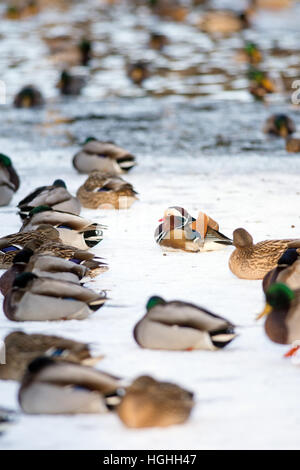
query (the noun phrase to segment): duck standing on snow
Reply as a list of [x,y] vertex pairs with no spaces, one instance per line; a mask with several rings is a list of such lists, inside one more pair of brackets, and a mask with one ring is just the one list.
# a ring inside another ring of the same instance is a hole
[[293,120],[286,115],[282,114],[277,114],[269,117],[266,122],[263,129],[264,133],[281,137],[285,138],[291,134],[295,132],[296,128]]
[[104,174],[100,172],[92,172],[91,174],[82,186],[77,190],[77,197],[84,208],[96,209],[100,208],[126,209],[130,208],[131,206],[137,198],[137,194],[132,185],[121,178],[117,176]]
[[275,240],[267,240],[254,244],[252,236],[243,228],[238,228],[233,233],[233,244],[236,248],[229,258],[229,269],[239,278],[252,280],[263,279],[266,274],[277,266],[278,261],[285,251],[290,247],[300,247],[300,240],[287,239]]
[[14,331],[6,336],[4,341],[6,353],[6,363],[0,366],[0,380],[12,380],[21,381],[26,370],[27,365],[36,358],[42,355],[46,355],[55,359],[70,362],[92,366],[101,360],[102,356],[92,357],[88,344],[56,336],[41,334],[27,334],[21,331]]
[[224,248],[224,246],[232,245],[232,241],[226,236],[219,232],[219,225],[212,219],[201,211],[196,219],[193,217],[184,209],[178,206],[168,207],[164,214],[164,218],[160,220],[161,224],[157,228],[155,232],[155,241],[166,250],[180,250],[192,252],[197,252],[212,251]]
[[57,88],[59,88],[61,94],[64,95],[68,95],[75,96],[80,94],[86,82],[85,78],[81,76],[77,76],[72,74],[66,70],[64,70],[61,74],[60,80],[57,84]]
[[135,157],[124,149],[110,142],[102,142],[92,137],[86,138],[86,140],[81,150],[76,153],[73,159],[73,167],[79,172],[88,174],[95,170],[99,171],[103,173],[107,173],[115,175],[119,175],[132,169],[135,165]]
[[23,87],[17,94],[14,99],[14,106],[18,108],[34,108],[43,106],[45,103],[44,99],[40,91],[35,87],[31,85],[26,85],[28,86]]
[[9,204],[15,192],[19,189],[20,181],[17,173],[13,166],[10,158],[4,154],[0,154],[0,206],[5,206]]
[[102,307],[106,300],[105,292],[98,294],[91,290],[71,282],[54,279],[47,277],[39,277],[30,272],[24,272],[15,278],[11,289],[6,296],[4,300],[3,309],[7,318],[13,321],[49,321],[75,319],[80,320],[87,318],[90,314]]
[[148,302],[146,307],[147,311],[146,315],[138,322],[134,329],[134,337],[139,346],[149,349],[174,350],[189,350],[200,349],[213,351],[224,347],[228,344],[235,338],[234,325],[225,319],[193,304],[180,301],[172,301],[168,302],[160,297],[151,297]]
[[54,181],[52,185],[46,186],[42,186],[37,188],[22,200],[18,204],[21,214],[27,214],[34,208],[39,206],[46,205],[56,210],[67,212],[75,215],[79,215],[81,210],[81,206],[77,198],[71,195],[67,189],[66,183],[60,179]]
[[173,383],[163,382],[158,381],[148,376],[142,376],[134,380],[132,384],[126,388],[125,393],[117,409],[118,416],[127,427],[132,428],[163,427],[184,423],[189,417],[195,403],[192,393]]
[[290,344],[300,339],[300,289],[294,291],[284,284],[280,283],[275,283],[270,286],[266,293],[266,305],[263,311],[257,318],[258,320],[266,316],[267,317],[264,325],[266,333],[272,341],[281,344]]
[[18,397],[20,406],[25,413],[30,414],[98,414],[108,412],[107,400],[115,393],[120,386],[120,379],[111,375],[83,365],[60,361],[55,360],[51,358],[42,356],[32,361],[28,366],[27,371],[21,384]]

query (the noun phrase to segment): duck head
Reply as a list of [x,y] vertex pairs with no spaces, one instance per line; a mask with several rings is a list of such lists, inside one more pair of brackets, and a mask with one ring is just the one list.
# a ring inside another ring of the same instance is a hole
[[1,153],[0,154],[0,164],[5,167],[11,167],[12,165],[11,159],[7,156]]
[[270,314],[274,310],[283,312],[287,312],[291,305],[291,303],[295,297],[295,293],[286,285],[281,283],[272,284],[266,293],[266,304],[264,310],[257,316],[257,320],[258,320]]
[[253,239],[251,235],[244,229],[242,228],[237,228],[233,233],[233,245],[237,248],[245,249],[250,248],[253,246]]
[[146,305],[147,312],[158,305],[165,305],[166,303],[166,301],[162,298],[158,296],[151,296]]

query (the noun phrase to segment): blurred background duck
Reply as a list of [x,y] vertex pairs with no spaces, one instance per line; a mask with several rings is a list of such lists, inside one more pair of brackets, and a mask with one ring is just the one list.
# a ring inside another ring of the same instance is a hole
[[11,159],[7,156],[0,153],[0,206],[4,206],[9,204],[15,192],[19,189],[20,183],[19,177],[12,163]]
[[77,197],[83,207],[94,209],[102,208],[115,209],[128,209],[138,199],[137,194],[132,185],[120,177],[99,172],[92,172],[92,173],[81,187],[77,190]]
[[[229,260],[229,269],[239,278],[252,280],[263,279],[266,274],[277,266],[278,261],[283,254],[289,247],[294,248],[300,247],[300,240],[287,239],[273,240],[267,240],[254,244],[252,236],[243,228],[238,228],[233,233],[233,245],[236,247]],[[291,246],[293,241],[295,246]]]
[[46,277],[39,277],[30,272],[24,272],[15,278],[12,288],[4,298],[3,309],[7,318],[13,321],[46,321],[69,320],[73,319],[82,320],[102,307],[106,300],[106,296],[103,292],[99,294],[91,290],[71,282],[53,279]]
[[236,58],[237,60],[242,62],[246,62],[253,65],[257,65],[258,64],[262,61],[263,57],[262,53],[256,44],[252,42],[246,42],[244,48],[237,54]]
[[16,95],[14,99],[14,106],[18,108],[35,108],[43,106],[45,103],[45,101],[41,92],[37,88],[32,85],[28,85],[24,87],[23,87]]
[[117,408],[117,412],[120,419],[127,427],[132,428],[165,427],[184,423],[189,417],[195,403],[193,393],[173,383],[158,381],[149,376],[141,376],[134,380],[131,385],[126,388],[125,394],[121,400],[120,404]]
[[80,94],[86,83],[86,81],[84,77],[77,75],[75,75],[70,72],[66,70],[63,70],[61,74],[59,82],[56,85],[62,95],[66,95],[75,96]]
[[290,137],[286,139],[286,148],[287,152],[295,153],[299,153],[300,151],[300,138],[292,137]]
[[4,341],[6,353],[6,363],[0,367],[0,380],[12,380],[21,381],[26,370],[27,365],[36,358],[42,355],[46,355],[55,359],[75,363],[87,365],[94,365],[102,359],[102,356],[92,356],[89,345],[81,342],[68,339],[62,337],[42,334],[27,334],[21,331],[16,331],[7,335]]
[[203,14],[198,23],[198,27],[203,31],[209,34],[231,35],[244,29],[249,27],[249,21],[250,11],[247,10],[239,13],[229,10],[212,10],[214,11],[209,11]]
[[86,276],[88,276],[89,271],[88,268],[83,265],[77,264],[71,261],[45,254],[35,254],[31,249],[26,248],[20,251],[15,256],[12,265],[0,278],[0,292],[5,296],[11,288],[16,277],[24,271],[33,273],[40,277],[47,277],[55,279],[78,283]]
[[88,174],[95,170],[106,173],[118,175],[128,171],[136,165],[135,161],[135,157],[126,150],[118,146],[111,142],[103,142],[98,140],[93,137],[88,137],[84,143],[81,150],[74,155],[73,162],[74,168],[81,173],[86,173]]
[[178,22],[182,22],[186,19],[188,12],[188,8],[179,1],[177,0],[148,0],[148,4],[152,10],[155,14],[168,19]]
[[127,75],[134,84],[138,85],[142,85],[142,84],[146,79],[150,77],[149,65],[147,62],[143,61],[138,61],[127,65]]
[[178,206],[174,206],[168,208],[165,212],[163,218],[159,220],[160,224],[155,231],[155,239],[157,243],[167,250],[179,250],[195,252],[212,251],[224,248],[224,246],[232,245],[232,241],[226,236],[219,232],[219,225],[205,213],[199,212],[197,219],[191,216],[185,209]]
[[149,349],[172,350],[182,350],[184,351],[198,349],[213,351],[224,347],[230,343],[236,336],[233,324],[225,319],[191,303],[179,301],[172,301],[168,302],[161,298],[154,296],[149,299],[146,307],[147,311],[145,316],[137,323],[134,329],[134,337],[139,346]]
[[267,273],[263,279],[263,289],[265,293],[271,285],[277,282],[286,284],[293,289],[300,289],[300,255],[296,248],[288,248],[283,254],[278,261],[277,266],[272,270]]
[[263,128],[263,132],[272,135],[285,138],[294,133],[296,130],[295,124],[291,118],[284,114],[276,114],[269,117],[266,122]]
[[264,100],[265,96],[268,94],[274,93],[276,90],[276,86],[272,79],[268,75],[267,73],[252,66],[248,72],[248,78],[250,82],[249,87],[250,92],[256,99],[260,100]]
[[83,250],[91,248],[97,245],[103,238],[103,229],[107,227],[100,224],[94,223],[87,219],[67,212],[59,211],[55,210],[48,206],[37,206],[36,208],[32,209],[24,219],[20,232],[25,232],[33,230],[42,224],[48,224],[53,226],[58,231],[60,239],[62,243],[71,245],[79,249]]
[[40,186],[19,202],[18,206],[21,216],[25,213],[26,215],[34,208],[39,206],[46,205],[56,210],[67,212],[75,215],[79,215],[81,211],[81,205],[77,198],[71,195],[67,189],[66,183],[60,179],[54,181],[52,185],[46,186]]
[[161,33],[155,31],[151,31],[149,36],[149,40],[148,44],[150,48],[158,51],[162,51],[168,43],[168,39],[167,36]]
[[67,67],[67,68],[75,66],[87,66],[92,58],[92,54],[93,46],[92,41],[86,38],[82,38],[79,42],[74,43],[74,39],[72,37],[64,36],[59,36],[57,37],[43,38],[49,48],[50,54],[50,60],[59,66]]
[[19,390],[19,403],[24,413],[33,414],[60,414],[105,413],[109,411],[107,404],[107,398],[115,394],[120,386],[120,379],[104,372],[79,364],[74,364],[67,362],[59,361],[52,358],[42,356],[35,359],[29,364]]
[[266,305],[263,311],[256,319],[260,319],[266,316],[267,317],[264,325],[266,334],[273,342],[281,344],[290,344],[300,339],[300,289],[294,291],[284,284],[280,283],[275,283],[270,286],[266,293]]
[[13,425],[16,422],[17,414],[15,411],[0,407],[0,436],[7,431],[9,427]]
[[7,8],[6,7],[5,17],[10,20],[20,20],[28,17],[33,16],[39,13],[39,6],[37,0],[24,0],[20,1],[16,0],[14,1],[9,1]]

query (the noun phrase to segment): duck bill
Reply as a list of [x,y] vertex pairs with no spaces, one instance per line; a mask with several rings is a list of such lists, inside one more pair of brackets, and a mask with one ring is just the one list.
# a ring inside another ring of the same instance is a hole
[[293,347],[286,353],[284,355],[285,358],[293,357],[297,352],[300,348],[300,345]]
[[266,316],[270,314],[272,310],[272,307],[268,304],[266,304],[265,308],[256,318],[257,321]]

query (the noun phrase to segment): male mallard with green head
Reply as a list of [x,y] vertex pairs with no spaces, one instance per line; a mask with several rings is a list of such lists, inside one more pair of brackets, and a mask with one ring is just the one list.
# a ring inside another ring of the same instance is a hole
[[37,88],[32,85],[28,85],[24,87],[17,93],[17,94],[14,99],[14,106],[18,108],[34,108],[43,106],[45,103],[44,99],[41,93]]
[[284,114],[277,114],[269,117],[264,125],[263,132],[269,134],[285,138],[295,132],[296,128],[294,123],[291,118]]

